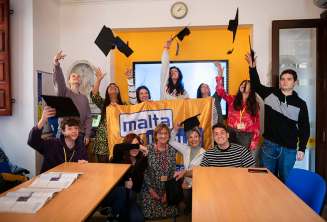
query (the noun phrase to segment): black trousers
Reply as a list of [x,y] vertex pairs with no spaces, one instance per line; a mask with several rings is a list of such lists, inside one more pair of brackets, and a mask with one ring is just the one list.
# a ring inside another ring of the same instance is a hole
[[244,146],[248,149],[249,149],[252,139],[253,133],[251,132],[242,132],[236,129],[229,127],[228,126],[227,131],[229,134],[229,141],[230,143],[234,143],[238,144],[242,146]]

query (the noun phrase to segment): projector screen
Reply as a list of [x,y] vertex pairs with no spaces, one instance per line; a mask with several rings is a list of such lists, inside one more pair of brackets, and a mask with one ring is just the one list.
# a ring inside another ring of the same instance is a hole
[[[214,63],[217,60],[202,60],[200,61],[170,61],[170,66],[176,66],[181,70],[183,77],[184,88],[188,93],[190,98],[197,98],[197,90],[200,84],[203,83],[208,84],[210,88],[211,96],[216,92],[216,82],[215,77],[218,76],[218,70]],[[134,74],[133,76],[136,90],[139,86],[145,86],[149,89],[152,101],[156,101],[160,100],[160,83],[161,61],[157,62],[133,62],[133,70]],[[228,60],[218,60],[224,68],[224,87],[227,93],[228,91]],[[226,102],[222,98],[221,103],[222,113],[225,119],[227,115],[227,106]]]

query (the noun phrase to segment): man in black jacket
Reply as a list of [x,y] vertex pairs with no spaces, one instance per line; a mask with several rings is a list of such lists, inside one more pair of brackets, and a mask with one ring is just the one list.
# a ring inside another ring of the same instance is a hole
[[[280,89],[276,89],[272,87],[267,87],[261,84],[256,68],[256,56],[253,62],[250,54],[248,53],[245,58],[249,65],[250,69],[250,74],[251,86],[264,101],[265,105],[264,126],[263,141],[259,155],[259,166],[267,169],[274,173],[277,162],[278,164],[279,178],[284,184],[290,170],[293,168],[296,159],[300,161],[304,158],[306,146],[310,135],[310,129],[307,105],[298,95],[293,89],[297,82],[297,75],[295,71],[290,69],[283,71],[280,76]],[[298,150],[297,152],[297,145],[299,139]]]

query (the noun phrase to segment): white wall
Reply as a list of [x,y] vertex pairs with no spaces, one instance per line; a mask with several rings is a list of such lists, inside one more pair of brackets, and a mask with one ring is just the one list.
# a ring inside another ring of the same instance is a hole
[[31,172],[30,177],[34,177],[39,170],[36,171],[36,158],[39,163],[41,158],[37,158],[35,151],[27,145],[27,139],[31,128],[35,125],[36,111],[35,103],[36,95],[36,70],[38,69],[51,72],[52,68],[52,60],[59,47],[59,6],[52,1],[36,0],[10,0],[10,9],[14,9],[14,14],[10,15],[11,74],[12,98],[16,101],[13,105],[13,109],[12,116],[0,116],[0,146],[5,152],[12,163],[18,165],[27,169]]

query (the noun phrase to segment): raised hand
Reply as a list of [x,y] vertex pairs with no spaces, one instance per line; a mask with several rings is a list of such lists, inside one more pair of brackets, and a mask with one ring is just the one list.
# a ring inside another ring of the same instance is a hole
[[182,123],[181,122],[177,122],[174,128],[174,131],[177,132],[178,132],[182,125]]
[[67,55],[65,54],[66,55],[61,55],[62,51],[59,52],[59,54],[58,52],[54,58],[54,65],[58,66],[59,64],[59,60],[61,59],[65,59],[63,58]]
[[171,37],[166,41],[166,45],[164,46],[169,47],[170,47],[170,46],[172,42],[172,34]]
[[125,73],[124,73],[127,77],[129,79],[133,78],[131,76],[132,68],[128,69],[127,68]]
[[107,73],[103,74],[102,73],[99,67],[97,69],[96,67],[94,71],[95,71],[96,78],[97,76],[97,81],[100,82],[101,82],[101,81]]
[[44,110],[43,111],[42,116],[40,120],[37,125],[38,129],[42,130],[42,129],[44,125],[48,120],[49,117],[54,117],[56,114],[56,109],[54,108],[49,107],[51,106],[45,106]]
[[225,67],[222,68],[221,64],[219,63],[221,62],[215,61],[214,65],[215,63],[215,65],[218,69],[218,75],[219,77],[223,77],[223,72]]
[[246,53],[248,54],[245,54],[245,59],[249,65],[250,68],[252,68],[256,67],[257,57],[258,56],[254,57],[254,60],[252,64],[252,58],[250,53]]

